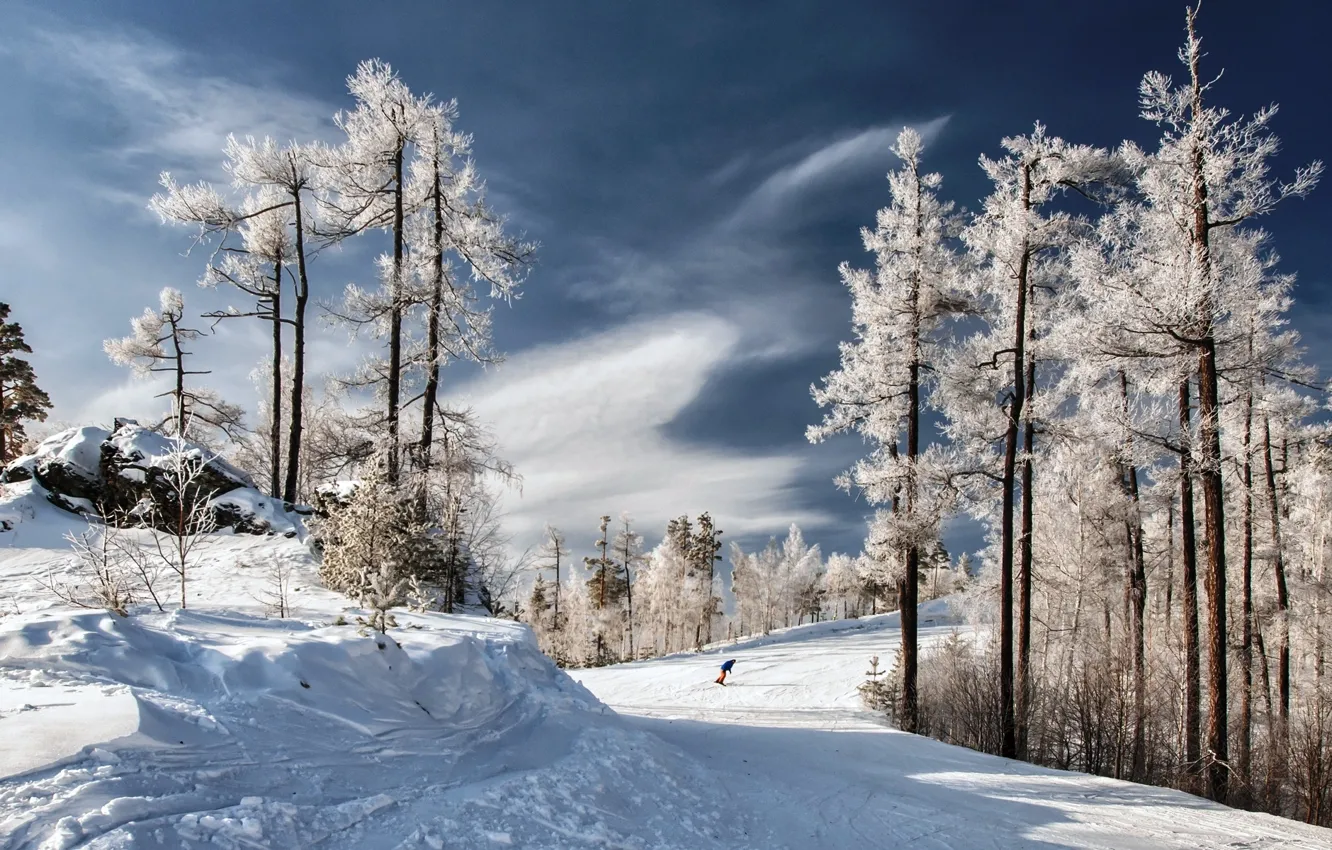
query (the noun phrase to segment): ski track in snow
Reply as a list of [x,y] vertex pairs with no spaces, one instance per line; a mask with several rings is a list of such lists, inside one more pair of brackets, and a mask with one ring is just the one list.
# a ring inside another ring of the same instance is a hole
[[[735,803],[764,825],[758,843],[770,848],[921,848],[925,850],[1008,850],[1012,848],[1094,848],[1098,850],[1224,850],[1248,849],[1327,850],[1332,847],[1332,832],[1267,815],[1233,810],[1181,792],[1039,767],[982,754],[892,729],[862,708],[856,686],[865,679],[870,655],[893,659],[900,639],[896,614],[801,627],[693,654],[570,673],[593,693],[634,723],[690,754],[715,772]],[[924,604],[920,617],[923,645],[952,633],[945,604]],[[725,687],[713,684],[718,666],[727,658],[738,659]]]

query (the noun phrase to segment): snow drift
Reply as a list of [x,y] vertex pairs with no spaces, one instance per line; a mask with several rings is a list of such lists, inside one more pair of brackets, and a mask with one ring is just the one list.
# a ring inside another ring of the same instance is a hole
[[361,634],[354,627],[270,619],[240,612],[182,611],[124,619],[104,612],[53,611],[9,617],[0,624],[0,741],[0,837],[14,848],[121,847],[422,847],[743,846],[741,833],[726,825],[700,768],[650,735],[625,728],[589,694],[541,656],[525,627],[479,618],[403,614],[404,627],[387,636]]

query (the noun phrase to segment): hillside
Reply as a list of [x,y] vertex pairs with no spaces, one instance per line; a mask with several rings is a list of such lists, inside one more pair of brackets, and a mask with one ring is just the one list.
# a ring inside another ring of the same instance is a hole
[[[386,638],[359,633],[354,606],[317,586],[315,566],[303,536],[216,534],[190,576],[186,611],[139,605],[132,617],[59,607],[43,588],[71,566],[61,532],[81,529],[83,521],[35,496],[26,482],[6,487],[0,506],[11,527],[0,536],[0,786],[0,846],[17,850],[85,848],[496,848],[1056,848],[1321,848],[1332,846],[1332,833],[1276,818],[1234,811],[1179,793],[1005,761],[893,731],[861,709],[855,689],[872,654],[891,658],[897,638],[896,614],[803,626],[704,652],[565,674],[540,654],[526,627],[487,618],[401,612]],[[266,617],[262,602],[274,564],[290,571],[292,617]],[[925,605],[920,621],[927,642],[952,631],[946,602]],[[739,659],[731,685],[712,685],[716,665],[727,656]]]

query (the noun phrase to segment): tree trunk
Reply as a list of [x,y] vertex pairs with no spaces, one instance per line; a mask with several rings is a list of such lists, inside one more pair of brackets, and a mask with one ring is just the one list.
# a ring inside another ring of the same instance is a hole
[[1174,573],[1175,563],[1175,540],[1174,536],[1175,516],[1175,504],[1172,498],[1167,505],[1167,533],[1166,564],[1167,572],[1164,584],[1164,611],[1167,634],[1170,632],[1173,603]]
[[[1139,482],[1137,469],[1132,457],[1132,436],[1126,441],[1125,482],[1131,505],[1131,514],[1127,528],[1130,550],[1130,563],[1126,585],[1128,599],[1134,700],[1132,733],[1130,779],[1141,782],[1146,778],[1146,690],[1145,619],[1147,590]],[[1120,377],[1123,409],[1126,416],[1128,412],[1128,384],[1126,374],[1121,370]]]
[[[1207,563],[1204,581],[1207,596],[1209,657],[1207,742],[1208,746],[1207,795],[1218,802],[1226,802],[1228,778],[1228,736],[1226,566],[1223,480],[1221,466],[1218,378],[1211,298],[1207,297],[1198,313],[1200,317],[1198,332],[1190,334],[1198,340],[1199,452],[1197,460],[1203,492]],[[1187,12],[1191,47],[1190,64],[1192,91],[1191,112],[1192,152],[1192,252],[1197,278],[1206,294],[1212,278],[1209,237],[1211,226],[1207,179],[1206,146],[1200,138],[1204,87],[1198,68],[1199,55],[1194,30],[1194,12]]]
[[1186,769],[1190,778],[1187,784],[1189,790],[1197,790],[1196,778],[1201,768],[1201,701],[1199,627],[1198,615],[1196,533],[1195,529],[1191,432],[1190,385],[1186,379],[1179,386],[1179,413],[1181,434],[1180,473],[1181,535],[1181,600],[1184,635],[1185,689],[1185,755]]
[[421,490],[418,496],[418,513],[424,519],[427,509],[427,494],[424,479],[428,474],[432,464],[431,456],[435,415],[439,388],[440,362],[440,315],[442,310],[444,273],[443,260],[443,224],[441,190],[438,161],[435,163],[433,188],[433,223],[432,268],[433,286],[427,321],[427,352],[428,364],[427,379],[423,397],[422,426],[419,451],[419,462],[423,480]]
[[297,258],[298,278],[295,296],[292,385],[290,395],[290,421],[285,480],[282,495],[284,501],[293,505],[303,494],[299,493],[299,477],[303,430],[304,357],[305,353],[305,316],[309,293],[304,237],[303,207],[300,188],[293,193],[295,217],[295,243]]
[[1253,611],[1252,588],[1253,540],[1252,455],[1253,396],[1251,392],[1246,394],[1242,469],[1243,491],[1242,550],[1242,633],[1239,657],[1240,677],[1240,711],[1237,747],[1237,765],[1238,777],[1244,788],[1252,787],[1252,693]]
[[[1032,684],[1030,680],[1031,610],[1033,554],[1034,472],[1033,463],[1034,441],[1034,423],[1028,416],[1024,425],[1021,479],[1021,501],[1020,534],[1018,541],[1018,606],[1015,702],[1017,758],[1027,759],[1027,745],[1030,717],[1030,702],[1032,695]],[[1026,369],[1024,408],[1029,411],[1034,393],[1036,363],[1034,356],[1028,353]]]
[[[899,725],[903,732],[917,733],[919,724],[917,681],[918,671],[918,614],[917,607],[920,552],[918,543],[913,539],[905,554],[903,583],[899,597],[902,657],[901,676],[901,707]],[[918,480],[916,466],[919,453],[920,381],[921,356],[919,292],[921,283],[918,272],[909,292],[909,308],[911,312],[910,361],[908,368],[908,396],[906,450],[907,459],[905,505],[907,515],[913,519],[918,506]],[[917,232],[920,232],[920,186],[917,182]]]
[[397,484],[399,472],[399,434],[402,339],[402,311],[401,296],[404,250],[404,214],[403,181],[404,149],[401,142],[394,154],[394,181],[393,258],[392,279],[390,283],[390,319],[389,364],[387,380],[387,423],[389,450],[387,475],[390,483]]
[[1280,525],[1281,513],[1279,506],[1275,472],[1272,460],[1270,421],[1265,415],[1263,419],[1264,441],[1264,469],[1268,496],[1273,552],[1273,567],[1277,598],[1278,634],[1278,661],[1277,678],[1278,682],[1280,729],[1283,741],[1289,717],[1291,693],[1290,671],[1289,602]]
[[1201,449],[1200,474],[1203,489],[1205,534],[1207,546],[1207,565],[1204,581],[1207,596],[1209,661],[1207,745],[1209,749],[1207,778],[1208,796],[1219,802],[1225,802],[1228,791],[1228,732],[1226,567],[1223,486],[1220,462],[1219,407],[1215,346],[1209,338],[1199,359],[1199,432]]
[[624,566],[626,577],[626,587],[628,639],[629,660],[633,661],[635,657],[634,646],[634,627],[632,601],[632,578],[630,566],[630,554],[629,526],[626,521],[625,534]]
[[[174,368],[175,378],[174,397],[175,407],[174,414],[177,436],[184,440],[187,421],[184,384],[185,376],[184,358],[185,354],[181,347],[178,324],[175,318],[169,319],[174,354]],[[183,604],[184,592],[182,588],[182,608]]]
[[[1017,757],[1014,693],[1013,608],[1014,537],[1014,503],[1016,484],[1016,464],[1019,445],[1019,431],[1025,398],[1025,370],[1026,316],[1028,301],[1029,250],[1024,241],[1016,280],[1016,309],[1013,357],[1013,388],[1008,414],[1002,480],[1001,554],[1000,561],[1000,679],[999,684],[1001,708],[1000,755],[1009,758]],[[1023,210],[1030,210],[1031,175],[1028,166],[1024,171],[1022,194]]]
[[283,264],[280,258],[274,264],[273,289],[270,301],[272,311],[271,322],[272,348],[271,381],[270,464],[269,494],[275,498],[281,496],[282,438],[282,341],[282,278]]

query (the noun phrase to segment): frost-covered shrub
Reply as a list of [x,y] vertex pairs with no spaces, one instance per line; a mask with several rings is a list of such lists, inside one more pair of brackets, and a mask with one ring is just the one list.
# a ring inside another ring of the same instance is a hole
[[415,501],[410,492],[389,482],[380,464],[371,463],[371,470],[339,504],[331,505],[328,516],[314,523],[322,551],[320,574],[326,587],[359,600],[371,591],[371,584],[378,583],[384,591],[412,577],[430,575],[441,556],[440,547],[429,526],[420,519]]

